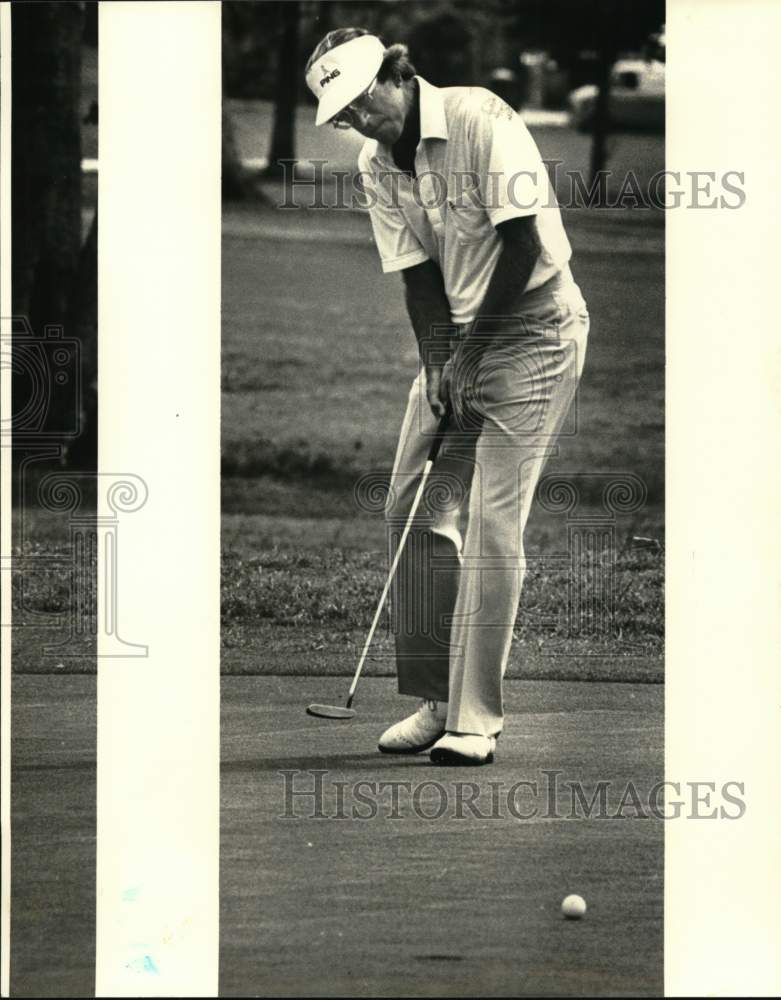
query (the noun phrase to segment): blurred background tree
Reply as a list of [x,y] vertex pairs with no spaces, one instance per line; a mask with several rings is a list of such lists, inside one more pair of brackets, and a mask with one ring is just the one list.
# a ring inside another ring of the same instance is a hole
[[298,43],[299,37],[300,5],[299,0],[284,0],[270,4],[276,9],[275,18],[278,59],[275,87],[273,128],[267,173],[275,175],[281,172],[280,161],[295,158],[295,143],[294,134],[299,80],[302,74],[299,57]]
[[[82,364],[81,435],[68,443],[63,457],[68,464],[92,469],[96,467],[97,423],[97,213],[83,240],[82,199],[82,44],[97,40],[96,4],[44,2],[11,5],[13,114],[12,119],[12,309],[15,316],[26,316],[36,336],[43,336],[45,325],[63,326],[65,336],[79,340]],[[58,408],[61,404],[70,410],[74,402],[48,386],[50,403],[43,429],[54,433],[71,422]],[[16,367],[12,388],[12,410],[15,415],[25,408],[30,392]]]
[[313,103],[302,76],[308,54],[329,29],[345,26],[362,26],[390,41],[406,42],[419,73],[436,85],[483,85],[517,98],[517,106],[530,96],[529,64],[522,59],[522,53],[537,53],[545,75],[543,90],[530,95],[548,107],[562,107],[568,92],[583,83],[595,83],[600,89],[593,133],[591,163],[592,173],[606,166],[606,139],[609,131],[608,98],[611,67],[621,54],[631,52],[649,54],[649,36],[663,26],[666,0],[423,0],[253,0],[227,0],[223,3],[225,96],[274,101],[274,127],[268,158],[272,163],[283,155],[294,159],[295,108],[298,103]]
[[647,54],[652,33],[660,29],[665,19],[665,0],[522,0],[518,5],[518,24],[523,24],[522,47],[545,49],[564,70],[568,78],[568,90],[587,82],[598,86],[592,135],[591,178],[607,165],[607,139],[610,129],[608,109],[611,71],[618,57],[627,51]]
[[44,323],[64,322],[81,246],[81,141],[79,111],[83,4],[42,3],[12,5],[12,85],[14,104],[12,124],[13,272],[13,312],[27,316],[35,330],[42,329]]

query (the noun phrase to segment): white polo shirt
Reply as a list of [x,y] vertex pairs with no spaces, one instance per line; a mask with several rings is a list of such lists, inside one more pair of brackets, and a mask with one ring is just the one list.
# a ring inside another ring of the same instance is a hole
[[420,91],[421,138],[415,156],[416,180],[412,180],[395,166],[389,146],[367,139],[357,160],[383,272],[398,271],[431,259],[440,266],[454,324],[472,322],[482,302],[503,244],[495,226],[509,219],[534,215],[542,250],[525,290],[536,288],[561,270],[572,255],[550,180],[535,143],[522,119],[500,98],[484,88],[453,87],[437,88],[416,76]]

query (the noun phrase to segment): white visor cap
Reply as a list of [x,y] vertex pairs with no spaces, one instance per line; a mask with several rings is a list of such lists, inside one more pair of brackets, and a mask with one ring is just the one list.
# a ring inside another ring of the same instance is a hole
[[319,101],[315,124],[319,126],[327,122],[365,91],[378,73],[384,59],[385,49],[379,38],[372,35],[363,35],[350,40],[328,51],[315,61],[306,75],[307,84]]

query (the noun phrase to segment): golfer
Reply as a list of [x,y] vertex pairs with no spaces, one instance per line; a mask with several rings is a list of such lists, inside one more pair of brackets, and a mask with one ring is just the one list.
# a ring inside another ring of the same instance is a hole
[[400,536],[441,418],[448,417],[447,431],[397,571],[393,607],[399,692],[422,700],[416,712],[387,729],[378,740],[381,752],[409,754],[429,750],[434,763],[478,765],[491,762],[503,724],[502,687],[525,570],[523,534],[538,479],[572,402],[583,367],[589,323],[586,305],[569,269],[571,250],[540,153],[520,117],[494,93],[478,87],[436,88],[416,74],[404,45],[386,45],[364,29],[346,28],[327,33],[308,61],[305,79],[318,100],[316,123],[354,129],[366,138],[359,157],[360,175],[383,272],[401,272],[407,309],[420,351],[420,371],[411,388],[396,453],[386,511],[391,540]]

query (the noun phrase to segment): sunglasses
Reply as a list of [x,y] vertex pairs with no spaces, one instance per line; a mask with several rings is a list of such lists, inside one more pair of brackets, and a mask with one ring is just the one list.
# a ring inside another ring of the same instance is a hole
[[333,127],[337,129],[350,129],[358,122],[362,121],[368,109],[371,105],[374,91],[379,79],[375,77],[371,84],[357,97],[333,117],[330,121]]

